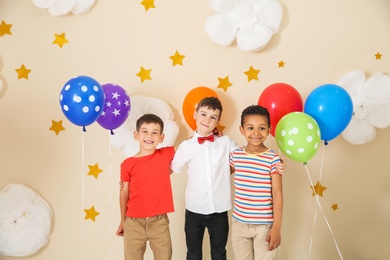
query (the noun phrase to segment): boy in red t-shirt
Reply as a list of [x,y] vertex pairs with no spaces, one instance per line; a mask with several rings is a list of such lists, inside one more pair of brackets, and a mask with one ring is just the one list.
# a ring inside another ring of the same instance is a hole
[[163,121],[157,116],[153,114],[145,114],[138,119],[136,123],[136,130],[134,133],[134,138],[139,141],[140,149],[137,154],[129,158],[125,159],[121,165],[121,180],[123,183],[123,187],[120,192],[120,199],[121,221],[116,234],[119,236],[124,236],[124,251],[125,259],[142,260],[146,249],[146,243],[149,241],[155,259],[164,260],[168,260],[172,258],[172,246],[169,227],[169,222],[167,214],[174,211],[172,191],[170,179],[170,164],[173,158],[175,152],[173,147],[156,148],[164,139],[163,129],[164,127]]

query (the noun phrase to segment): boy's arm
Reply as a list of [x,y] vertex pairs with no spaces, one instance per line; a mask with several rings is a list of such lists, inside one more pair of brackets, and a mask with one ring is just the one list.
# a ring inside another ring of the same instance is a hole
[[184,149],[182,146],[183,145],[179,145],[174,155],[173,159],[170,164],[170,167],[171,173],[173,172],[180,173],[183,167],[186,162],[185,154]]
[[121,188],[120,193],[120,211],[121,217],[120,224],[116,233],[119,236],[123,236],[124,234],[124,225],[127,208],[127,204],[129,197],[129,182],[120,182],[123,183],[123,188]]
[[272,186],[273,208],[273,223],[271,229],[268,234],[267,238],[268,248],[270,250],[274,250],[280,245],[281,241],[281,233],[282,219],[283,203],[282,180],[282,176],[276,173],[272,175]]

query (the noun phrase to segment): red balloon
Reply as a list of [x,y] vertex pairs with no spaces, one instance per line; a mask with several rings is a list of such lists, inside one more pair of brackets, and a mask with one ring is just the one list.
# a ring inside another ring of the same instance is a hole
[[203,98],[208,97],[214,97],[218,98],[217,94],[211,89],[207,87],[201,86],[193,89],[189,92],[188,93],[184,99],[182,107],[183,112],[185,119],[187,123],[190,127],[191,129],[196,130],[196,122],[194,118],[194,113],[196,109],[198,104]]
[[289,84],[283,83],[275,83],[265,88],[261,94],[258,100],[258,105],[262,106],[267,108],[270,114],[271,126],[271,135],[275,137],[275,133],[276,127],[280,119],[287,114],[291,112],[303,112],[303,100],[301,96],[297,90]]

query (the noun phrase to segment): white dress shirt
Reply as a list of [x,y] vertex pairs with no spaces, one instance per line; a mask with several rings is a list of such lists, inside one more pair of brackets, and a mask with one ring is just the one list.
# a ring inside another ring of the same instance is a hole
[[183,141],[178,147],[171,165],[172,172],[181,172],[184,166],[187,165],[187,170],[188,178],[185,195],[186,207],[189,211],[200,214],[207,214],[218,213],[230,210],[232,207],[231,182],[231,178],[229,162],[229,154],[237,146],[236,142],[231,139],[227,136],[215,137],[215,141],[211,142],[207,141],[199,145],[197,138],[201,136],[195,132],[191,139]]

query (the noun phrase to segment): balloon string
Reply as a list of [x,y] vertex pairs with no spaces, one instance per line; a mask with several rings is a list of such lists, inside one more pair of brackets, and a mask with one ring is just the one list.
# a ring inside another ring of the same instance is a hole
[[318,197],[320,197],[316,194],[312,180],[309,173],[307,165],[305,165],[305,167],[311,186],[313,191],[315,195],[316,200],[318,207],[320,210],[324,218],[328,228],[330,232],[334,243],[338,252],[340,259],[344,260],[341,254],[340,250],[337,243],[330,225],[325,215],[321,205]]
[[[310,259],[312,250],[313,239],[314,235],[314,231],[316,223],[317,215],[317,207],[315,210],[313,221],[312,231],[311,234],[309,250],[309,258],[307,259]],[[320,167],[320,172],[319,181],[321,182],[323,170],[324,158],[326,145],[324,145],[322,151],[322,155]]]
[[[82,132],[81,149],[81,156],[82,160],[81,167],[82,165],[81,174],[81,204],[82,208],[81,212],[84,212],[84,205],[85,207],[84,200],[85,195],[84,184],[84,173],[85,159],[84,155],[85,155],[84,136],[84,131]],[[84,253],[85,237],[84,222],[84,218],[80,218],[82,219],[82,259],[84,259]]]
[[[281,244],[278,248],[278,259],[282,259],[282,246]],[[280,158],[281,153],[281,149],[279,148],[278,153]]]
[[[110,260],[112,260],[112,152],[111,141],[111,137],[110,135],[109,146],[109,189],[110,193],[109,196],[109,209],[110,214],[109,219],[109,232],[110,246],[109,248]],[[111,131],[112,133],[112,130]]]
[[312,229],[310,241],[309,250],[308,259],[310,260],[311,256],[312,247],[314,234],[315,225],[316,225],[317,212],[317,208],[315,209],[315,213],[314,215]]
[[319,180],[320,182],[322,178],[323,168],[324,161],[325,155],[325,151],[327,146],[326,144],[323,146],[322,155],[320,167],[320,173]]

